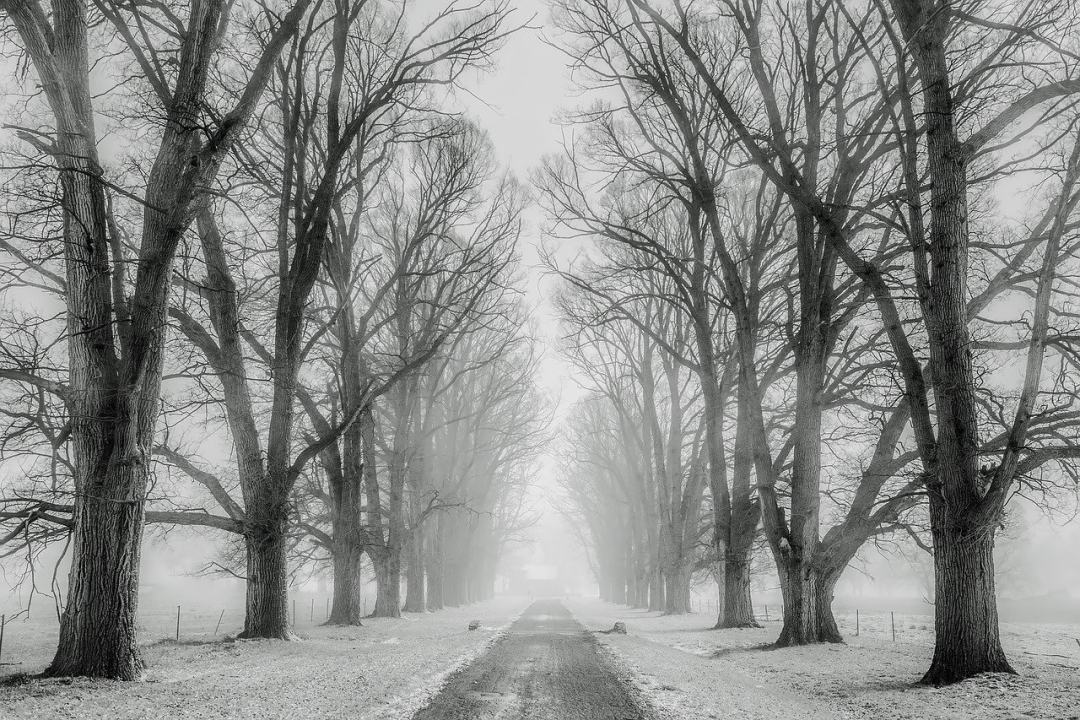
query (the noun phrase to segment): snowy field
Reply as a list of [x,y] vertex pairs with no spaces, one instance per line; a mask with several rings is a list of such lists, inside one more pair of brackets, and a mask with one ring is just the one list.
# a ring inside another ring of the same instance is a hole
[[[1020,676],[986,676],[941,689],[912,687],[931,658],[931,617],[896,614],[897,641],[892,641],[889,613],[862,613],[859,637],[854,636],[854,615],[838,617],[848,643],[781,650],[761,649],[779,633],[775,619],[760,630],[711,631],[712,614],[667,617],[588,599],[574,598],[563,601],[588,630],[608,629],[617,619],[627,623],[628,635],[597,635],[603,646],[656,710],[658,720],[820,720],[828,718],[890,720],[1025,719],[1080,720],[1080,625],[1003,624],[1003,642]],[[212,635],[218,612],[184,612],[181,643],[161,638],[175,632],[175,614],[148,613],[141,623],[149,666],[146,681],[133,683],[82,680],[10,682],[12,674],[39,672],[49,660],[55,643],[55,623],[44,617],[9,624],[3,650],[1,673],[10,679],[0,690],[0,720],[173,718],[272,719],[406,720],[433,695],[451,672],[479,655],[531,601],[525,598],[500,597],[485,604],[427,614],[408,614],[400,620],[371,619],[361,628],[326,628],[313,624],[309,613],[299,612],[301,642],[259,641],[226,642]],[[466,625],[474,618],[483,621],[482,629],[470,633]],[[234,631],[226,615],[221,632]]]
[[[406,614],[402,619],[368,619],[361,628],[326,628],[305,623],[305,614],[300,611],[299,642],[182,639],[181,643],[159,639],[170,632],[168,618],[148,618],[145,653],[149,668],[144,682],[126,683],[80,679],[7,683],[0,687],[0,719],[50,720],[63,718],[123,720],[139,718],[251,720],[295,719],[406,720],[432,695],[450,672],[479,654],[529,603],[528,598],[500,597],[485,603],[427,614]],[[4,642],[3,661],[21,659],[22,664],[0,666],[2,674],[40,672],[51,658],[55,642],[55,622],[45,626],[44,620],[10,625]],[[218,613],[202,613],[184,621],[199,627],[213,626]],[[484,623],[479,630],[470,632],[466,625],[475,618]],[[49,632],[29,633],[37,624]]]
[[860,637],[854,637],[854,616],[837,618],[847,638],[846,644],[774,650],[761,649],[776,638],[780,624],[774,620],[759,630],[707,630],[715,618],[704,614],[668,617],[579,597],[564,602],[589,630],[609,629],[617,619],[627,623],[628,635],[598,635],[609,652],[629,667],[641,691],[666,720],[702,720],[722,717],[743,720],[815,720],[829,718],[880,720],[1002,720],[1006,719],[1077,720],[1080,714],[1080,625],[1002,624],[1002,641],[1019,676],[996,675],[981,677],[941,689],[912,687],[931,661],[932,617],[896,614],[897,642],[892,642],[889,613],[860,616]]

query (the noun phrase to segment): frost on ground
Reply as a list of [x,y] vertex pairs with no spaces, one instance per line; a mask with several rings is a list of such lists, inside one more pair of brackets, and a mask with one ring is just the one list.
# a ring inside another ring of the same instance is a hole
[[[527,598],[500,597],[485,603],[428,614],[407,614],[401,619],[369,619],[359,628],[325,627],[301,628],[299,642],[257,641],[194,643],[157,642],[144,648],[149,666],[145,682],[128,683],[88,680],[37,680],[0,686],[0,719],[38,720],[66,718],[124,720],[142,718],[251,720],[294,719],[406,720],[437,690],[448,673],[477,656],[529,603]],[[21,672],[40,672],[48,658],[46,647],[41,666],[19,666]],[[481,628],[469,632],[468,623],[480,618]]]
[[640,689],[667,720],[696,720],[736,717],[748,720],[816,720],[826,718],[893,720],[1023,719],[1080,720],[1080,650],[1073,638],[1080,637],[1080,626],[1011,624],[1002,625],[1003,643],[1019,676],[987,675],[944,688],[914,687],[933,655],[927,619],[896,615],[897,625],[904,629],[903,641],[894,642],[884,633],[847,638],[846,644],[769,650],[761,648],[776,639],[780,623],[772,622],[764,629],[709,631],[714,618],[700,614],[665,617],[585,598],[565,601],[578,620],[590,630],[608,629],[617,621],[626,622],[628,635],[598,635],[601,642],[618,660],[629,666]]

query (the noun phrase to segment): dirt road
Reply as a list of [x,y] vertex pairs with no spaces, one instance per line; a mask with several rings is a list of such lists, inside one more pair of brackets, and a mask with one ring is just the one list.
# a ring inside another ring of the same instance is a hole
[[596,642],[558,600],[541,600],[531,605],[511,627],[509,632],[473,663],[452,675],[432,702],[413,717],[417,720],[646,720],[648,716],[639,706],[623,681],[600,652]]

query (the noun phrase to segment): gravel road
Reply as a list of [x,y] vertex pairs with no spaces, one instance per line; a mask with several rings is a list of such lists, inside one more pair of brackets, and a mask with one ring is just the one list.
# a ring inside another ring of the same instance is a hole
[[451,676],[429,705],[416,713],[413,720],[647,720],[648,715],[635,699],[633,693],[603,655],[594,639],[558,600],[540,600],[531,605],[502,638],[474,662]]

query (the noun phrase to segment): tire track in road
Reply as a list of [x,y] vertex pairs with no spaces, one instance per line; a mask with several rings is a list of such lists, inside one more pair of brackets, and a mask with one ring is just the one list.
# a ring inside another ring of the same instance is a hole
[[596,641],[558,600],[544,599],[532,604],[502,638],[471,664],[453,674],[427,706],[416,713],[412,720],[648,720],[649,716],[635,698],[633,693],[600,651]]

